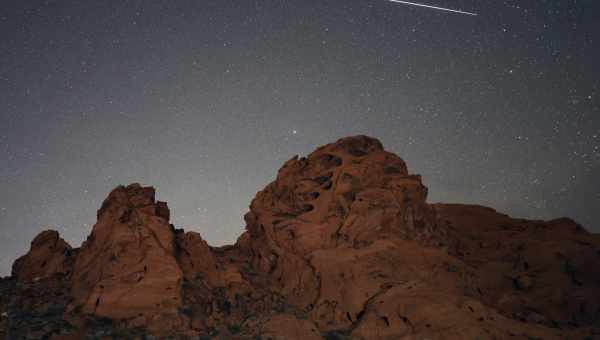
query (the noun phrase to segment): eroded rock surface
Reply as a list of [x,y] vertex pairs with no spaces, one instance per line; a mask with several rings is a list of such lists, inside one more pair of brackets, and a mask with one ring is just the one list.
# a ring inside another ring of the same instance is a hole
[[73,249],[53,231],[42,232],[32,243],[30,252],[14,263],[12,277],[0,280],[0,336],[10,339],[65,339],[142,338],[150,334],[158,338],[215,339],[600,339],[600,266],[600,238],[568,219],[533,221],[511,218],[484,206],[427,203],[427,190],[418,175],[410,174],[403,159],[385,150],[377,139],[356,135],[319,148],[306,157],[289,159],[279,171],[275,180],[256,195],[245,218],[247,228],[234,246],[212,247],[196,232],[185,232],[170,225],[167,203],[156,202],[154,189],[136,184],[115,188],[98,211],[98,220],[83,246]]
[[38,280],[51,276],[58,273],[64,274],[68,274],[72,265],[71,260],[72,251],[71,246],[60,237],[57,231],[51,230],[46,230],[37,235],[31,243],[30,249],[28,253],[15,261],[12,270],[12,276],[23,282]]
[[175,258],[175,237],[173,228],[168,224],[169,212],[165,203],[154,201],[155,189],[134,184],[126,187],[119,187],[112,191],[98,212],[98,221],[94,226],[91,234],[81,247],[75,262],[72,277],[72,295],[74,299],[71,307],[81,312],[111,319],[131,319],[135,325],[161,327],[166,324],[175,327],[185,327],[184,320],[177,311],[182,305],[182,284],[183,274]]

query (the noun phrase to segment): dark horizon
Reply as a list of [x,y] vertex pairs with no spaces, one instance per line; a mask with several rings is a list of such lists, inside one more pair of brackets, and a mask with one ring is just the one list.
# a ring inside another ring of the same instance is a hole
[[168,202],[174,225],[198,232],[212,245],[232,244],[243,230],[243,216],[255,193],[269,183],[286,160],[346,136],[364,134],[380,139],[386,149],[405,159],[410,173],[421,174],[429,192],[428,202],[481,204],[518,218],[537,219],[571,218],[593,232],[600,232],[600,86],[598,1],[543,1],[525,4],[518,1],[429,1],[433,5],[478,13],[470,16],[396,4],[388,1],[224,1],[215,2],[126,1],[116,4],[63,1],[7,1],[0,12],[0,168],[0,276],[9,275],[12,262],[26,252],[35,234],[49,227],[57,229],[65,240],[77,248],[90,232],[101,202],[116,185],[136,182],[157,188],[157,199]]

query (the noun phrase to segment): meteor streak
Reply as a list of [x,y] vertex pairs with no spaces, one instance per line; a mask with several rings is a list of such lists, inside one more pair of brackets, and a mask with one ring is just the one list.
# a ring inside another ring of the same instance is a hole
[[468,12],[456,10],[445,8],[428,5],[404,1],[396,0],[386,0],[392,2],[416,6],[440,10],[456,13],[474,16],[478,15],[475,13]]

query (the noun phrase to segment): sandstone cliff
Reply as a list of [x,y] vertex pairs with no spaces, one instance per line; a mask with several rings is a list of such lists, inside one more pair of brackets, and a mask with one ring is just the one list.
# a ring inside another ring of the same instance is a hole
[[114,188],[98,212],[98,220],[82,247],[72,248],[54,231],[45,231],[35,238],[28,253],[15,262],[11,277],[0,280],[0,339],[97,339],[126,338],[243,339],[600,339],[600,236],[591,234],[569,219],[534,221],[514,219],[482,206],[426,203],[427,191],[419,175],[410,175],[403,159],[385,150],[377,139],[356,135],[319,148],[305,158],[293,157],[280,169],[275,180],[257,194],[245,216],[246,230],[234,245],[216,248],[208,245],[199,234],[178,229],[170,224],[167,203],[155,201],[154,189],[136,184]]

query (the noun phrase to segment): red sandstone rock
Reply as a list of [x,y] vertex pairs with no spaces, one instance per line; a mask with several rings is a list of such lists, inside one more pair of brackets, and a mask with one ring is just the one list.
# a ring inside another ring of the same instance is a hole
[[[486,207],[455,204],[427,204],[427,189],[418,175],[411,175],[401,158],[384,150],[379,140],[356,135],[319,148],[306,157],[289,159],[279,171],[276,179],[256,195],[245,218],[247,227],[234,246],[210,247],[197,233],[175,230],[170,224],[167,203],[155,202],[154,189],[135,184],[113,190],[98,212],[98,221],[81,249],[72,249],[53,232],[44,232],[32,242],[30,253],[15,262],[12,279],[0,281],[0,311],[7,314],[0,321],[0,333],[12,338],[44,337],[79,339],[109,335],[134,338],[150,333],[164,337],[231,339],[472,339],[596,339],[600,337],[600,271],[600,235],[590,234],[568,218],[546,222],[514,219]],[[58,334],[70,324],[72,330]],[[63,308],[71,298],[70,309]]]
[[71,246],[60,237],[57,231],[51,230],[46,230],[37,235],[31,243],[30,251],[25,255],[14,262],[12,270],[12,276],[16,277],[18,281],[23,282],[42,279],[58,273],[69,274],[69,263],[72,251]]
[[178,312],[182,299],[181,285],[183,276],[175,257],[174,241],[175,237],[174,232],[167,219],[169,214],[165,204],[155,202],[153,188],[133,184],[126,187],[119,187],[112,191],[98,212],[98,221],[94,226],[91,234],[81,247],[75,262],[72,279],[73,309],[80,309],[82,312],[112,319],[137,318],[135,324],[178,327],[186,327]]
[[261,338],[277,340],[299,339],[306,340],[318,340],[322,339],[320,332],[314,324],[307,320],[300,320],[291,315],[281,314],[283,315],[276,315],[261,325],[261,330],[260,334]]

